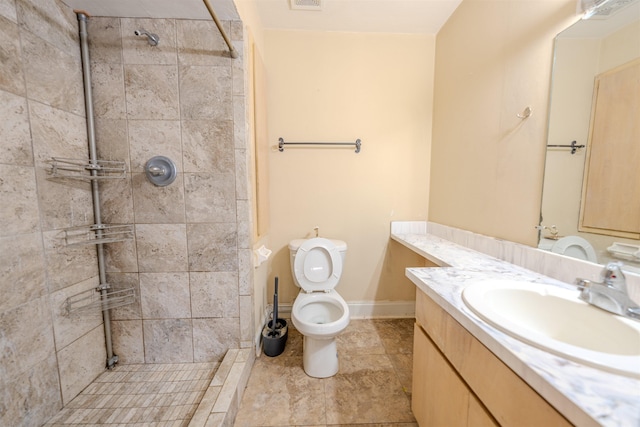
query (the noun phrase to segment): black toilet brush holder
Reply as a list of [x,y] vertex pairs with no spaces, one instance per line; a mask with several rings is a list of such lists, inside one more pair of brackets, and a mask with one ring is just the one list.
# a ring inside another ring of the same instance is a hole
[[288,335],[288,331],[287,322],[283,319],[278,318],[278,277],[275,277],[273,313],[272,320],[267,322],[262,331],[263,351],[267,356],[274,357],[280,355],[284,350]]

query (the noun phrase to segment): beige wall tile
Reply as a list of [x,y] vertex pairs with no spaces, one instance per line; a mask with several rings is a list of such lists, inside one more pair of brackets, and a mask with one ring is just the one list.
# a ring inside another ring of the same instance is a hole
[[[168,64],[177,64],[176,35],[176,21],[171,19],[122,18],[121,21],[121,30],[123,50],[123,59],[126,64],[147,64],[151,65]],[[136,36],[133,31],[143,29],[159,36],[159,42],[157,46],[150,46],[145,36]]]
[[136,224],[136,235],[139,271],[142,272],[160,272],[187,271],[187,243],[186,228],[185,224]]
[[192,319],[166,319],[162,320],[143,320],[145,363],[188,363],[193,362]]
[[[228,48],[225,42],[213,21],[177,20],[177,34],[178,60],[181,65],[191,65],[230,66],[231,59],[228,53]],[[221,22],[227,33],[229,28],[229,22]]]
[[219,223],[217,224],[187,224],[187,231],[189,258],[189,271],[236,271],[238,266],[237,255],[237,246],[236,223]]
[[145,173],[132,173],[133,199],[135,210],[135,222],[140,223],[185,223],[185,201],[183,181],[183,174],[178,174],[174,182],[167,186],[157,186],[150,182]]
[[164,120],[174,120],[179,118],[178,73],[176,65],[125,65],[125,82],[127,117],[131,119]]
[[60,289],[90,278],[98,274],[96,249],[94,245],[66,246],[64,240],[62,232],[53,230],[43,233],[46,261],[47,272],[49,283],[50,291],[55,291]]
[[106,265],[106,270],[109,272],[138,272],[138,263],[136,241],[134,240],[112,243],[104,246]]
[[15,0],[0,0],[0,16],[4,17],[11,21],[15,23],[17,22],[17,15],[15,3]]
[[[0,115],[3,119],[0,123],[0,162],[26,166],[33,166],[33,155],[31,143],[27,102],[23,97],[16,96],[11,93],[0,90]],[[5,72],[0,69],[0,80],[4,79]]]
[[102,326],[98,326],[68,346],[58,351],[58,360],[63,404],[67,404],[102,372],[105,370],[106,360],[106,355],[104,333]]
[[182,127],[183,159],[184,172],[201,172],[228,173],[234,169],[234,142],[233,125],[232,121],[196,120],[182,120]]
[[98,158],[106,160],[124,161],[127,167],[129,173],[131,169],[129,158],[129,146],[127,124],[127,120],[115,120],[96,118],[95,123],[96,141]]
[[235,177],[232,173],[221,174],[189,173],[184,175],[185,198],[187,222],[191,223],[206,222],[212,223],[217,222],[233,222],[236,218]]
[[189,282],[189,273],[173,273],[140,273],[140,296],[142,315],[144,319],[164,319],[191,318],[191,312]]
[[140,296],[139,273],[123,273],[113,272],[111,273],[107,273],[107,282],[111,287],[111,289],[115,291],[133,288],[137,297],[136,302],[120,307],[116,307],[111,310],[111,320],[137,320],[142,319],[142,314],[140,302]]
[[94,109],[94,116],[103,119],[124,119],[126,115],[126,109],[124,85],[124,70],[122,64],[116,63],[110,63],[94,62],[91,66],[93,103]]
[[79,55],[78,44],[79,46],[78,25],[76,16],[71,9],[65,5],[62,1],[58,0],[43,2],[28,0],[17,0],[16,3],[18,16],[21,26],[23,26],[31,33],[53,46],[69,55]]
[[182,119],[200,119],[233,120],[232,92],[232,82],[231,69],[227,67],[180,66],[180,107]]
[[[85,114],[81,62],[77,56],[72,56],[57,49],[53,49],[41,39],[24,30],[21,34],[23,56],[23,65],[29,98],[62,110],[82,116]],[[53,68],[51,64],[57,64]]]
[[30,233],[39,230],[39,220],[37,198],[37,192],[34,173],[34,169],[29,167],[0,164],[0,199],[3,201],[0,204],[0,236],[11,235],[22,233]]
[[150,158],[160,155],[170,158],[176,165],[178,172],[182,172],[182,154],[180,128],[180,122],[171,120],[129,120],[128,126],[131,162],[131,172],[144,172],[145,165]]
[[92,63],[101,63],[122,64],[122,45],[120,23],[120,18],[104,17],[92,17],[87,24],[88,30],[89,51]]
[[39,232],[0,238],[0,283],[2,283],[2,297],[0,301],[0,313],[42,296],[46,291],[45,272],[43,250],[41,238]]
[[3,338],[0,342],[0,352],[3,356],[3,362],[0,366],[0,379],[9,379],[29,370],[48,358],[54,351],[54,344],[51,318],[48,309],[48,297],[44,296],[32,300],[16,308],[0,313],[0,329],[3,333]]
[[191,301],[193,317],[202,318],[221,317],[239,317],[238,286],[238,276],[236,272],[190,272]]
[[239,318],[210,319],[212,318],[199,319],[193,318],[193,343],[194,359],[196,362],[221,361],[229,348],[239,348]]
[[112,322],[113,342],[114,353],[118,355],[120,363],[125,364],[145,363],[144,356],[143,337],[142,320],[115,320]]
[[3,47],[3,59],[0,63],[0,89],[5,90],[20,95],[25,95],[25,85],[18,27],[14,22],[4,18],[0,18],[0,41]]
[[134,210],[132,189],[131,182],[131,174],[127,174],[125,178],[121,179],[114,179],[106,180],[100,183],[100,198],[102,222],[109,224],[130,224],[134,223]]

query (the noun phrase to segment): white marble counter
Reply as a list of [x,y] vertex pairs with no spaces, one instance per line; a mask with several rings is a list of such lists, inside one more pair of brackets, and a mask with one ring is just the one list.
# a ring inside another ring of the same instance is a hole
[[578,426],[599,426],[640,427],[640,380],[613,374],[559,357],[513,338],[482,321],[466,307],[462,300],[461,293],[464,288],[477,282],[492,278],[511,279],[522,279],[533,282],[554,284],[564,287],[572,286],[549,277],[467,248],[427,233],[426,228],[416,233],[405,233],[397,228],[391,233],[391,238],[425,257],[441,267],[427,268],[408,268],[406,274],[418,288],[435,301],[571,422]]

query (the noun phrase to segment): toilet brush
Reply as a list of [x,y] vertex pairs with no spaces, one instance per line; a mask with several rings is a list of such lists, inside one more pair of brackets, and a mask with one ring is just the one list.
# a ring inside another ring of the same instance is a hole
[[287,322],[283,319],[278,319],[278,277],[275,277],[273,314],[272,315],[271,326],[268,320],[262,331],[263,345],[263,350],[266,355],[272,357],[276,356],[282,353],[284,349],[288,334]]

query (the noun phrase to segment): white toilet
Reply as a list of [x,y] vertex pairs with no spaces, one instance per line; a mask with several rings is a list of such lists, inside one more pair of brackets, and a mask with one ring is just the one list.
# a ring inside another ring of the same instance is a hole
[[302,289],[293,303],[291,318],[294,326],[303,336],[303,368],[307,375],[318,378],[330,377],[336,374],[339,368],[336,338],[349,324],[349,308],[346,302],[334,289],[340,279],[347,246],[343,241],[321,238],[297,239],[289,243],[291,268],[295,284]]
[[542,239],[538,247],[556,253],[592,262],[597,263],[597,255],[592,245],[586,240],[578,236],[567,236],[556,240],[546,239]]

